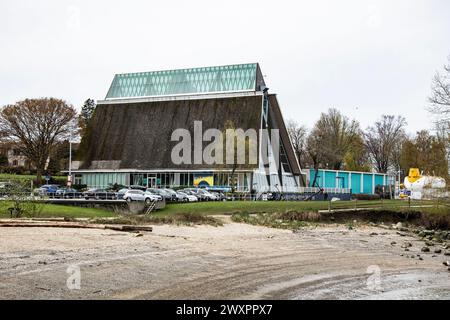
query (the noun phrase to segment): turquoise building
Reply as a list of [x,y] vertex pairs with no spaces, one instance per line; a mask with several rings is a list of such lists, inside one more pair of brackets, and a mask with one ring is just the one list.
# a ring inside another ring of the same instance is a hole
[[328,189],[350,189],[352,194],[374,194],[376,186],[387,186],[389,183],[387,174],[364,172],[319,169],[318,172],[315,185],[313,185],[316,169],[307,169],[307,179],[309,187],[318,187]]

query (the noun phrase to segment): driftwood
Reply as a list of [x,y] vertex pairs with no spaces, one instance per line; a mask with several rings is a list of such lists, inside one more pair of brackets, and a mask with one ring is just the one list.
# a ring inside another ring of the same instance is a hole
[[0,227],[26,227],[61,228],[76,228],[99,229],[106,229],[118,231],[148,231],[150,232],[154,229],[150,226],[128,225],[118,225],[96,224],[91,224],[72,222],[57,222],[59,223],[52,222],[46,223],[38,222],[32,222],[14,221],[8,220],[10,221],[0,221]]

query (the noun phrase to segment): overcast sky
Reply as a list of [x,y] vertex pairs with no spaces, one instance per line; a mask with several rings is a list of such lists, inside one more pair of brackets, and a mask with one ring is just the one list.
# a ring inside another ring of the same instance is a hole
[[425,110],[432,76],[445,64],[450,53],[450,0],[294,1],[210,1],[177,1],[173,0],[155,1],[80,1],[49,0],[31,1],[0,1],[0,105],[12,103],[24,98],[50,96],[64,99],[79,108],[84,100],[90,97],[99,100],[104,98],[115,73],[254,62],[259,62],[270,92],[278,94],[284,116],[311,127],[323,111],[334,106],[351,118],[359,120],[364,128],[383,114],[401,114],[407,118],[409,132],[432,127],[431,118]]

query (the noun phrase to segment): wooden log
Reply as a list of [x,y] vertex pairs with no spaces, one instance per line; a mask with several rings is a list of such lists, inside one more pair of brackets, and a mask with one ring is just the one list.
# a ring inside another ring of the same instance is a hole
[[125,232],[133,231],[145,231],[152,232],[153,228],[150,226],[128,225],[114,225],[94,224],[72,223],[68,222],[52,223],[29,222],[13,221],[3,222],[5,221],[0,221],[0,227],[26,227],[61,228],[75,228],[98,229],[106,229],[118,231],[127,231]]

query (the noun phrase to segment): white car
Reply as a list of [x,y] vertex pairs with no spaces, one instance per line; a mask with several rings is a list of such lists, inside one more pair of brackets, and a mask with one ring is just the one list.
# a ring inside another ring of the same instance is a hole
[[217,196],[208,191],[204,189],[198,189],[198,193],[200,193],[204,196],[207,201],[215,201],[219,200]]
[[177,193],[184,197],[189,202],[197,202],[198,200],[199,199],[195,196],[190,194],[188,194],[184,192],[178,191]]
[[160,196],[156,195],[140,190],[130,189],[132,190],[127,190],[123,196],[123,199],[129,202],[132,201],[145,201],[146,203],[150,203],[156,201],[161,201],[162,199]]
[[151,201],[162,201],[163,199],[163,197],[161,196],[148,191],[146,191],[145,190],[144,195],[147,197],[151,199]]

